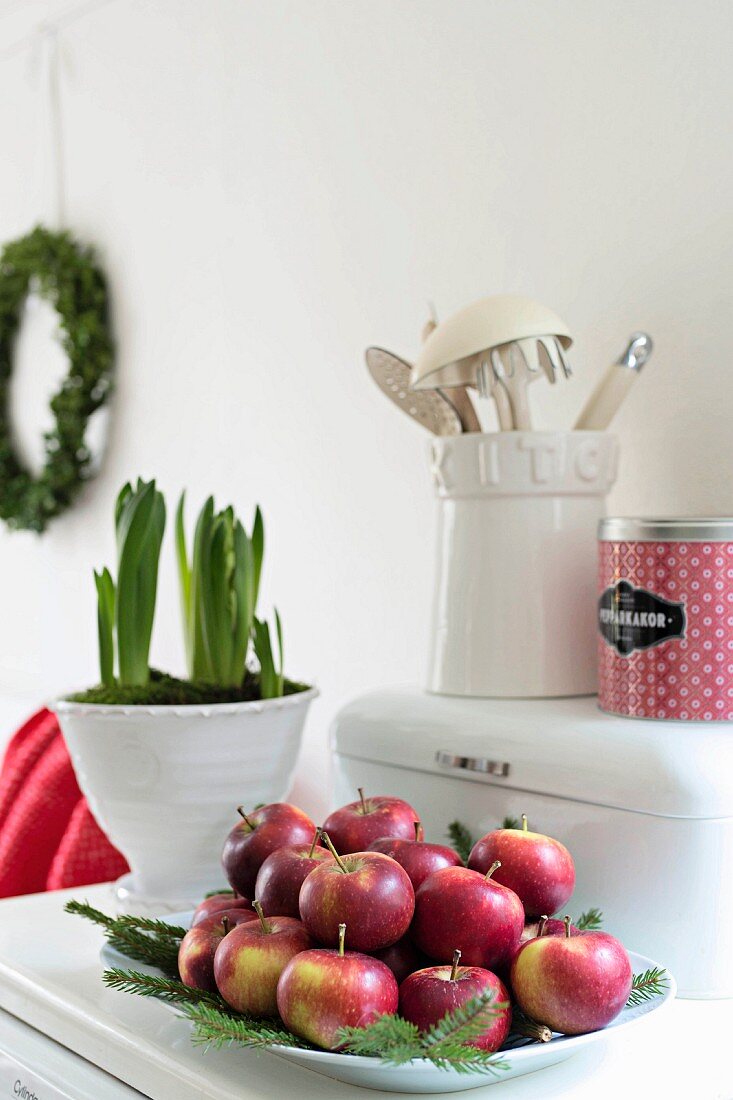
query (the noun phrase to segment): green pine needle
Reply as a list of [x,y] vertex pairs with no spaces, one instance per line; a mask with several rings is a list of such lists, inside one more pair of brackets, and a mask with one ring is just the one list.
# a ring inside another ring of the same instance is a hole
[[457,820],[449,824],[447,830],[447,836],[452,846],[464,862],[467,862],[474,843],[473,837],[467,827]]
[[489,989],[446,1015],[422,1037],[423,1055],[440,1068],[452,1068],[460,1072],[478,1072],[488,1068],[492,1073],[507,1066],[490,1053],[467,1044],[479,1037],[494,1017],[506,1006],[506,1002],[497,1002],[494,990]]
[[521,822],[517,819],[508,815],[502,821],[500,828],[503,829],[509,829],[518,830],[522,828]]
[[124,915],[115,919],[113,923],[117,926],[141,931],[154,933],[158,936],[167,939],[175,939],[179,943],[188,930],[183,927],[170,924],[163,920],[129,915]]
[[192,1042],[218,1048],[232,1044],[243,1045],[249,1047],[261,1047],[274,1045],[313,1049],[310,1045],[286,1030],[276,1019],[256,1019],[241,1015],[232,1015],[221,1009],[207,1003],[183,1003],[179,1006],[184,1014],[194,1025]]
[[416,1025],[398,1016],[383,1015],[365,1027],[345,1027],[340,1029],[337,1038],[347,1052],[355,1055],[378,1056],[390,1065],[400,1065],[422,1056],[421,1039]]
[[104,972],[102,979],[105,985],[116,990],[162,1000],[168,1003],[179,1003],[194,1004],[205,1003],[225,1011],[226,1007],[222,999],[218,994],[214,994],[188,986],[178,980],[158,975],[147,974],[134,970],[125,970],[118,968],[113,968]]
[[161,969],[168,976],[178,978],[177,958],[180,941],[185,933],[185,929],[148,918],[130,916],[110,917],[86,903],[71,900],[64,908],[67,913],[80,916],[102,927],[110,947],[129,958]]
[[460,1073],[492,1072],[497,1074],[507,1068],[507,1063],[494,1054],[469,1045],[484,1031],[493,1017],[505,1006],[496,1002],[493,990],[489,990],[444,1017],[426,1033],[420,1034],[415,1026],[398,1016],[383,1016],[364,1028],[342,1028],[337,1037],[347,1053],[378,1057],[392,1065],[405,1064],[415,1059],[427,1059],[440,1069],[452,1069]]
[[159,968],[167,975],[178,976],[178,942],[168,939],[160,939],[135,930],[114,925],[107,935],[107,941],[112,949],[135,961]]
[[662,995],[669,986],[669,977],[663,968],[653,967],[640,974],[633,975],[631,991],[625,1007],[635,1007],[658,996]]
[[114,918],[110,917],[93,907],[87,902],[81,902],[74,900],[70,900],[66,905],[64,910],[67,914],[78,915],[92,922],[105,928],[110,928],[114,923]]
[[602,927],[603,921],[603,914],[598,908],[591,908],[584,912],[574,921],[575,927],[582,931],[593,931],[598,930]]

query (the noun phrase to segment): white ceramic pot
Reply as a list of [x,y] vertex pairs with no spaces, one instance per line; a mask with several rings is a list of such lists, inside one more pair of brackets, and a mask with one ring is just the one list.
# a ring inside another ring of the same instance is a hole
[[119,883],[118,898],[139,909],[144,901],[167,910],[187,899],[194,905],[210,890],[224,881],[219,858],[227,832],[237,822],[236,806],[250,806],[284,799],[292,783],[308,706],[318,693],[314,688],[278,699],[230,704],[174,706],[118,706],[59,701],[54,705],[80,786],[98,823],[130,863],[131,874]]
[[439,503],[438,543],[428,690],[444,694],[492,697],[534,697],[592,694],[596,689],[596,528],[605,508],[605,497],[616,477],[617,440],[605,432],[476,432],[437,439],[432,444],[432,471]]

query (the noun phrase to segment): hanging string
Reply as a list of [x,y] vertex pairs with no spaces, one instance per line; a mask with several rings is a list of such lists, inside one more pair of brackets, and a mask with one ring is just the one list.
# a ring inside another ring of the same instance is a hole
[[66,170],[62,105],[61,68],[61,57],[58,27],[50,26],[43,29],[45,49],[45,58],[44,73],[48,106],[50,154],[51,158],[51,185],[53,197],[53,215],[56,228],[60,229],[64,227],[66,220],[67,199],[66,194]]
[[33,171],[34,201],[40,220],[50,228],[61,229],[65,226],[67,210],[66,166],[62,103],[61,44],[57,27],[53,25],[42,25],[35,31],[34,46],[29,59],[29,76],[36,105],[36,134]]
[[54,20],[43,23],[32,32],[4,49],[0,49],[0,62],[29,50],[33,83],[40,92],[38,132],[35,172],[39,193],[37,197],[39,208],[45,212],[47,223],[58,229],[64,228],[67,216],[67,184],[62,99],[62,69],[63,55],[60,32],[117,0],[87,0]]
[[[118,0],[89,0],[89,2],[82,4],[60,16],[54,21],[54,28],[58,31],[71,26],[79,20]],[[38,39],[39,30],[35,30],[12,43],[7,47],[0,49],[0,62],[15,56],[34,46]],[[26,0],[22,0],[22,4],[17,4],[18,8],[22,7]],[[3,10],[2,16],[9,13]],[[11,8],[10,13],[17,9]]]

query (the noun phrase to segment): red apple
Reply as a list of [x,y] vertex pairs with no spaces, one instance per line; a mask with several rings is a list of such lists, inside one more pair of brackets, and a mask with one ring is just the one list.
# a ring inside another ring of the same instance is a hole
[[487,834],[475,844],[469,856],[468,867],[484,874],[496,860],[501,861],[501,869],[495,874],[495,881],[512,889],[520,897],[528,917],[538,917],[542,914],[553,914],[564,906],[572,894],[575,883],[575,871],[572,857],[564,845],[551,837],[528,831],[527,816],[522,814],[523,829],[498,829]]
[[[366,851],[340,856],[315,868],[303,881],[299,903],[301,919],[312,936],[321,943],[330,946],[338,945],[340,923],[347,922],[350,928],[350,942],[356,950],[373,952],[393,944],[407,932],[414,914],[415,898],[411,883],[404,869],[393,860],[379,853]],[[332,848],[328,835],[324,833],[324,841]]]
[[367,850],[375,839],[383,837],[400,837],[404,839],[414,839],[417,813],[408,803],[396,797],[379,796],[364,798],[363,790],[359,788],[360,800],[349,804],[331,813],[323,825],[323,831],[327,833],[339,854],[348,854]]
[[529,936],[526,938],[533,938],[550,935],[553,936],[575,936],[581,934],[581,930],[572,924],[570,917],[566,917],[562,920],[554,918],[547,918],[542,916],[536,927],[536,932],[534,936]]
[[525,923],[521,938],[512,955],[512,961],[527,941],[543,935],[566,935],[566,927],[568,935],[573,936],[580,934],[580,929],[573,925],[568,917],[563,920],[548,918],[543,915],[538,922],[534,921]]
[[254,1016],[273,1016],[277,1014],[277,984],[283,970],[293,957],[314,947],[313,941],[300,921],[286,916],[277,916],[266,918],[259,903],[255,902],[259,919],[240,925],[221,941],[214,957],[214,974],[218,991],[227,1003],[237,1011]]
[[236,895],[232,892],[223,892],[204,899],[195,909],[191,923],[191,927],[195,927],[201,921],[214,914],[233,909],[242,909],[252,911],[251,902],[247,899]]
[[398,1005],[398,985],[390,969],[379,960],[358,952],[344,951],[345,924],[339,929],[339,946],[337,950],[317,949],[300,953],[287,964],[278,982],[277,995],[278,1012],[286,1026],[298,1036],[327,1050],[338,1050],[337,1033],[341,1027],[364,1027],[382,1015],[396,1013]]
[[457,852],[447,846],[425,843],[421,836],[420,822],[414,822],[415,836],[409,840],[391,837],[381,837],[371,843],[369,849],[389,856],[404,868],[416,891],[426,877],[435,871],[445,867],[462,865],[462,861]]
[[213,914],[188,931],[181,941],[178,956],[178,967],[181,980],[186,985],[212,992],[217,992],[214,974],[214,959],[217,948],[229,932],[237,926],[256,918],[256,913],[242,910],[231,910],[226,912]]
[[459,966],[461,952],[456,949],[452,965],[426,968],[413,973],[402,982],[399,991],[399,1014],[417,1026],[420,1032],[426,1032],[446,1015],[489,990],[494,994],[493,1002],[498,1010],[488,1019],[485,1030],[467,1044],[486,1051],[496,1051],[505,1040],[511,1026],[511,1010],[509,994],[505,986],[495,974],[483,968]]
[[325,862],[333,862],[333,856],[325,849],[316,845],[321,833],[316,829],[311,846],[286,847],[277,849],[266,858],[258,873],[255,888],[255,896],[262,907],[266,915],[281,915],[299,918],[299,895],[304,880],[314,868]]
[[628,956],[622,944],[607,932],[582,931],[573,936],[544,935],[526,942],[519,951],[511,966],[511,983],[516,1003],[529,1016],[558,1032],[571,1035],[594,1031],[604,1027],[616,1017],[627,1002],[632,982],[632,970]]
[[429,965],[430,961],[423,953],[418,950],[408,934],[392,945],[372,953],[374,957],[385,963],[393,973],[399,985],[411,973]]
[[437,962],[450,963],[456,946],[460,951],[465,964],[492,970],[509,962],[521,936],[524,925],[524,913],[521,902],[512,890],[494,881],[491,877],[498,865],[484,875],[464,867],[449,867],[435,872],[426,879],[416,892],[415,915],[411,933],[418,947]]
[[216,912],[207,917],[202,918],[191,930],[196,929],[211,930],[219,928],[226,919],[230,930],[235,926],[257,920],[257,914],[253,908],[240,908]]
[[245,814],[242,808],[237,808],[243,820],[233,827],[225,843],[222,855],[222,862],[225,873],[234,890],[244,897],[254,897],[256,878],[262,863],[276,848],[310,844],[315,828],[314,824],[302,810],[288,803],[274,803]]

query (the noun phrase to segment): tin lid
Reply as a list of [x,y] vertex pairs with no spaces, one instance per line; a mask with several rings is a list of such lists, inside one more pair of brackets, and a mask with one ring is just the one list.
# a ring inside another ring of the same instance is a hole
[[447,822],[460,815],[462,781],[656,816],[695,819],[733,817],[733,739],[730,722],[658,722],[610,716],[599,712],[596,697],[545,699],[482,699],[435,695],[413,688],[383,690],[355,699],[339,712],[331,729],[331,744],[338,756],[389,768],[381,794],[399,794],[399,770],[426,775],[426,790],[437,791],[428,777],[441,776],[445,803],[439,810]]
[[632,517],[606,517],[600,520],[598,530],[599,541],[617,542],[622,541],[715,542],[733,542],[733,517],[666,517],[654,518]]

